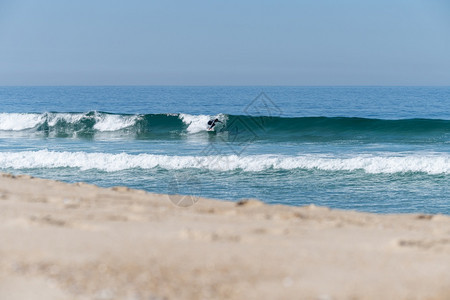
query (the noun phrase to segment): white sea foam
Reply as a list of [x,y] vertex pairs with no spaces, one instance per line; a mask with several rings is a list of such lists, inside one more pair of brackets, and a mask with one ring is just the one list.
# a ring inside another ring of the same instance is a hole
[[205,169],[216,171],[226,171],[241,170],[251,172],[257,172],[271,169],[282,170],[304,169],[309,170],[313,169],[333,171],[350,171],[361,170],[367,173],[390,173],[421,172],[431,174],[450,174],[450,156],[446,154],[412,154],[400,156],[376,155],[368,155],[356,154],[352,157],[341,157],[314,155],[291,156],[273,155],[260,155],[238,156],[234,155],[220,156],[175,156],[144,154],[134,155],[123,153],[119,154],[76,152],[59,152],[42,150],[40,151],[8,152],[0,152],[0,168],[24,169],[35,168],[58,168],[65,167],[78,168],[82,170],[96,169],[110,172],[138,168],[144,169],[161,168],[169,170],[188,169],[186,168]]
[[44,113],[42,118],[43,123],[46,119],[47,121],[49,126],[54,126],[60,121],[64,121],[68,123],[73,124],[80,121],[80,120],[87,115],[80,113],[75,114],[65,113]]
[[109,131],[115,131],[129,127],[134,125],[141,117],[137,115],[122,115],[100,114],[96,113],[95,118],[96,122],[93,129],[104,132]]
[[104,132],[120,130],[134,125],[142,117],[138,115],[115,115],[95,112],[94,114],[82,113],[43,113],[39,114],[35,113],[0,113],[0,131],[18,131],[35,128],[47,122],[48,126],[52,127],[56,125],[58,122],[63,121],[70,124],[74,124],[81,121],[83,119],[94,119],[95,123],[93,128],[98,131]]
[[222,114],[216,115],[217,116],[203,115],[198,115],[180,114],[179,117],[187,126],[188,124],[187,131],[190,133],[197,133],[202,131],[206,131],[208,127],[208,121],[212,119],[218,119],[222,122],[226,122],[226,116]]
[[33,128],[40,124],[44,123],[46,116],[43,114],[36,114],[14,113],[0,113],[0,130],[9,131],[18,131]]

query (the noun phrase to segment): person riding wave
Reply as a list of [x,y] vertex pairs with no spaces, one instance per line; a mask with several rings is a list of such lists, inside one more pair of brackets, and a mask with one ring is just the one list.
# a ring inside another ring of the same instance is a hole
[[222,123],[219,119],[215,118],[217,119],[208,121],[208,126],[209,124],[208,130],[211,130],[216,124],[216,123],[220,122],[218,123]]

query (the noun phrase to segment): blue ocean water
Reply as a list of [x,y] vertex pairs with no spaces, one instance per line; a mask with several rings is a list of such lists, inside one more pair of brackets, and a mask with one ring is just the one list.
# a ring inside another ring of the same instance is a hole
[[[158,193],[187,194],[231,200],[258,198],[266,202],[293,205],[317,204],[336,208],[385,213],[414,212],[450,214],[450,197],[448,193],[450,178],[450,87],[164,87],[119,86],[115,87],[0,87],[0,172],[25,173],[35,176],[73,182],[83,181],[107,187],[122,185]],[[216,118],[220,120],[212,132],[207,131],[207,121]]]

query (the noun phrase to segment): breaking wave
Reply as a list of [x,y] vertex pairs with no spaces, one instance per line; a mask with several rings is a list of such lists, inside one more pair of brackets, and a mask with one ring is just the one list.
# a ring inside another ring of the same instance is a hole
[[188,134],[211,134],[206,131],[208,120],[217,118],[221,121],[215,128],[215,133],[225,132],[235,134],[237,138],[248,140],[318,141],[349,140],[374,141],[446,142],[450,139],[450,120],[426,119],[410,119],[392,120],[340,117],[301,117],[291,118],[220,114],[216,115],[160,114],[115,114],[94,111],[85,113],[59,113],[55,112],[37,113],[0,113],[0,133],[14,134],[14,132],[50,135],[58,137],[88,137],[102,132],[117,133],[131,137],[152,139],[156,138],[160,139],[182,137]]
[[168,170],[193,169],[201,169],[213,171],[234,171],[257,172],[272,170],[292,170],[296,169],[334,171],[363,171],[367,173],[379,174],[417,172],[431,174],[450,174],[450,154],[407,154],[403,155],[381,154],[374,155],[358,154],[348,157],[341,157],[329,155],[299,155],[295,156],[273,155],[259,155],[239,156],[235,155],[217,156],[176,156],[145,154],[139,154],[135,155],[123,153],[118,154],[104,153],[74,152],[61,152],[45,150],[39,151],[5,152],[0,152],[0,169],[34,169],[57,168],[77,168],[81,170],[97,169],[102,171],[111,172],[132,169],[150,169],[159,168]]

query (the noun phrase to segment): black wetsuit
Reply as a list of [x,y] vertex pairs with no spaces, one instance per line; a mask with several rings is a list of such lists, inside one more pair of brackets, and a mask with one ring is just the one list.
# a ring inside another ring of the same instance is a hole
[[216,124],[216,122],[222,122],[217,119],[214,120],[212,120],[208,121],[209,129],[212,129]]

